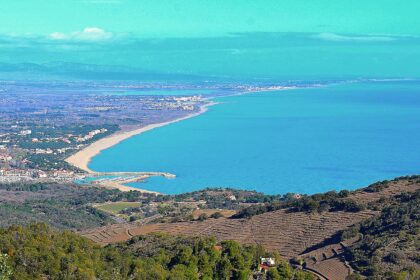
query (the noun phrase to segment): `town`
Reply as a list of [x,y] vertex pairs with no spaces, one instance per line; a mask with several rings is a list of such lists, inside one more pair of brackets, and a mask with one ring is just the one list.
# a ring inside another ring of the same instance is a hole
[[[102,83],[78,82],[65,84],[41,82],[0,81],[0,182],[52,181],[73,181],[80,178],[83,171],[67,163],[66,158],[94,142],[118,131],[127,131],[151,124],[166,122],[200,111],[201,106],[209,103],[209,99],[213,97],[251,92],[277,90],[295,88],[287,83],[277,84],[265,84],[255,83],[251,84],[223,83],[193,84],[186,85],[147,83],[135,84],[127,82],[123,83]],[[197,94],[185,95],[185,91],[197,92]],[[303,83],[298,87],[305,87],[311,84]],[[152,95],[147,94],[151,90],[156,92]],[[179,95],[176,91],[184,91]],[[208,90],[206,94],[201,93]]]
[[207,102],[201,95],[185,96],[155,96],[126,94],[118,94],[107,88],[93,93],[89,90],[74,88],[74,93],[65,93],[69,89],[56,86],[55,91],[44,91],[42,86],[38,85],[34,87],[29,84],[25,87],[19,84],[3,82],[0,86],[1,93],[0,106],[0,183],[44,181],[50,180],[63,182],[74,181],[84,172],[66,162],[66,158],[90,144],[98,140],[121,130],[128,130],[150,124],[163,122],[181,117],[199,110],[201,106]]

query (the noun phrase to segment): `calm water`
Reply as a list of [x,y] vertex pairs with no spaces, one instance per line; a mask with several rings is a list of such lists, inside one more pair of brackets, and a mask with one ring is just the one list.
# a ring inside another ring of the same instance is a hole
[[89,167],[98,171],[162,171],[177,174],[177,179],[152,178],[146,183],[135,183],[130,185],[169,194],[180,193],[210,187],[231,187],[257,190],[269,194],[290,192],[313,193],[334,189],[353,189],[380,180],[408,174],[420,173],[420,82],[388,82],[383,83],[348,84],[323,88],[257,93],[239,96],[219,98],[221,104],[211,107],[208,112],[198,117],[150,131],[127,140],[103,152],[93,160]]

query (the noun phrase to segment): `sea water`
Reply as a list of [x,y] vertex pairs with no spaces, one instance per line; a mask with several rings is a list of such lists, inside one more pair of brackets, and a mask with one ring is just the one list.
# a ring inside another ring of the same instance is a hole
[[353,189],[367,185],[376,181],[404,175],[420,173],[420,83],[415,81],[399,82],[346,83],[326,87],[264,92],[218,98],[219,103],[200,116],[158,128],[130,138],[96,156],[88,167],[96,171],[158,171],[176,174],[176,179],[151,178],[145,183],[131,183],[130,186],[171,194],[187,192],[210,187],[228,187],[255,190],[269,194],[302,193],[309,194],[331,190]]

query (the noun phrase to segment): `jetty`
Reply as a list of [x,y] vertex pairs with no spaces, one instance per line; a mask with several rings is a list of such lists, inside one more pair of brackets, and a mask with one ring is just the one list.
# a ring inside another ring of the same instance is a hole
[[136,182],[140,182],[145,180],[151,177],[164,177],[169,179],[176,178],[175,174],[164,172],[92,172],[82,176],[81,179],[92,178],[98,178],[89,183],[109,188],[116,188],[122,191],[130,191],[134,190],[149,193],[159,194],[158,192],[150,191],[138,188],[130,187],[126,186],[125,184]]
[[165,172],[94,172],[87,174],[86,177],[91,177],[110,176],[141,176],[154,177],[158,176],[168,178],[176,178],[176,175],[174,174],[169,173]]

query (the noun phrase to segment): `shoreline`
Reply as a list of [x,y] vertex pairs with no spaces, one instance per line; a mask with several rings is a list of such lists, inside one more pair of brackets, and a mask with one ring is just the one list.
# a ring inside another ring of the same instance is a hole
[[[160,123],[151,124],[133,129],[128,131],[118,131],[104,138],[98,140],[90,144],[74,154],[65,159],[66,162],[90,174],[95,173],[99,173],[101,172],[96,172],[90,169],[88,166],[92,159],[94,157],[100,154],[102,151],[112,147],[127,139],[153,129],[161,127],[174,123],[198,116],[206,112],[208,108],[218,103],[211,101],[208,103],[200,106],[199,111],[187,115],[179,118],[164,122]],[[126,186],[119,184],[112,184],[114,187],[122,191],[136,190],[146,192],[154,192]]]
[[[143,193],[148,193],[158,195],[162,194],[161,193],[133,187],[126,186],[121,183],[117,182],[102,182],[104,183],[98,183],[93,185],[95,186],[99,186],[111,189],[117,189],[123,192],[135,191],[139,191]],[[146,179],[146,178],[147,177],[143,178]]]

